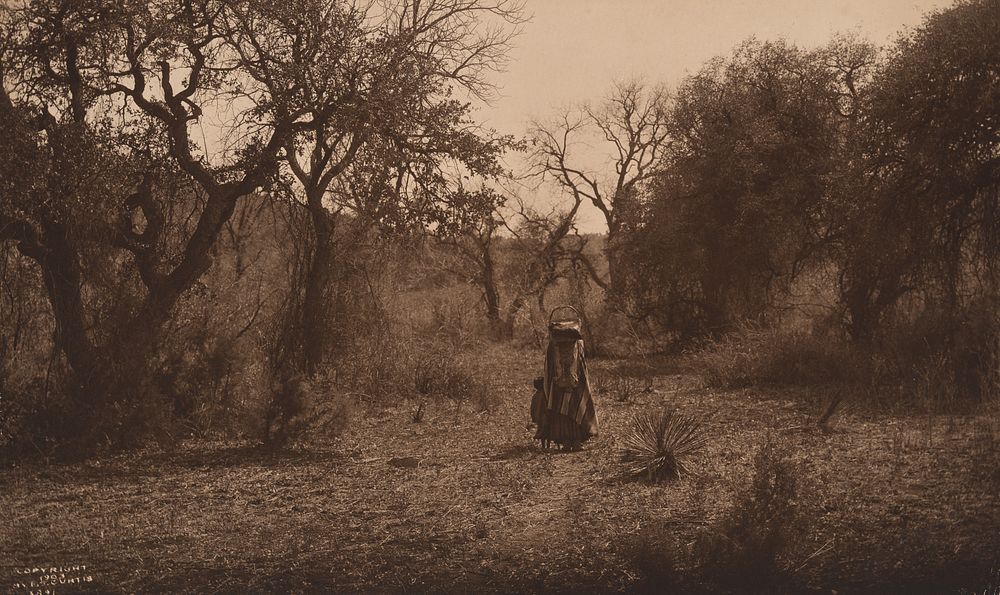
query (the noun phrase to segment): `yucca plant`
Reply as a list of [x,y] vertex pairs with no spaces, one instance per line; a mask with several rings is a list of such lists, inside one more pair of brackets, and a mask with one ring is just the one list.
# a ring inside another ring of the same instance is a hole
[[636,415],[623,433],[622,460],[625,464],[627,474],[634,477],[644,477],[651,482],[657,482],[666,479],[676,479],[689,474],[688,457],[700,450],[706,442],[700,421],[696,418],[684,415],[670,409],[664,409],[658,412],[647,411]]

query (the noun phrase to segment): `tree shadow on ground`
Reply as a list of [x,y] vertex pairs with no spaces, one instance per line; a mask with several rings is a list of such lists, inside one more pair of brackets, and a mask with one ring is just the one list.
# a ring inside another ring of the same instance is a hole
[[403,593],[409,592],[430,593],[509,593],[542,592],[559,594],[607,592],[607,585],[561,585],[535,579],[524,579],[490,569],[478,568],[454,569],[447,575],[412,574],[404,560],[398,560],[401,565],[394,580],[373,589],[370,584],[360,585],[351,581],[352,577],[345,576],[330,568],[297,568],[290,564],[287,570],[269,570],[238,574],[238,570],[223,567],[194,569],[175,573],[147,582],[140,587],[143,593],[217,593],[221,594],[270,593],[318,594],[323,593],[358,592]]
[[112,456],[94,459],[84,463],[42,463],[23,465],[15,472],[33,480],[55,480],[61,483],[70,482],[80,484],[115,480],[159,477],[172,471],[212,471],[225,469],[256,468],[291,468],[340,463],[348,458],[348,454],[326,449],[269,449],[254,445],[244,445],[190,444],[178,449],[121,456]]
[[535,442],[528,443],[515,443],[509,444],[491,457],[492,460],[499,461],[522,459],[531,458],[544,452]]
[[261,467],[289,467],[310,466],[320,463],[335,463],[344,461],[348,455],[327,448],[296,449],[272,449],[254,445],[193,448],[164,453],[148,461],[151,463],[190,469],[217,469],[250,466]]

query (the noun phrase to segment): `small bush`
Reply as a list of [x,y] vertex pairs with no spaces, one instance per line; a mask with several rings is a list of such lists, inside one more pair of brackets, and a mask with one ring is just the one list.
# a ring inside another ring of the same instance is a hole
[[704,592],[708,593],[729,592],[795,592],[797,584],[790,568],[790,558],[799,552],[798,538],[806,529],[797,505],[799,490],[796,470],[790,462],[780,456],[778,446],[769,438],[756,453],[748,482],[737,490],[738,496],[729,510],[717,521],[706,527],[692,543],[685,544],[674,535],[668,522],[651,520],[639,532],[623,543],[623,552],[640,575],[634,587],[637,592]]
[[435,349],[419,353],[414,363],[413,372],[412,389],[417,395],[438,398],[445,398],[457,401],[466,401],[471,399],[475,390],[475,380],[471,372],[457,361],[455,353],[439,349]]
[[689,473],[688,458],[699,451],[705,444],[700,422],[694,418],[667,409],[657,413],[646,412],[636,415],[623,434],[622,460],[625,464],[627,474],[633,477],[644,478],[651,482],[656,482],[668,479],[676,479]]
[[476,379],[476,388],[472,402],[478,412],[485,413],[493,413],[499,408],[502,402],[500,391],[490,377],[480,375]]
[[313,380],[310,387],[302,416],[302,423],[306,429],[305,436],[305,441],[314,442],[326,441],[339,436],[347,430],[354,413],[354,404],[350,396],[337,388],[331,378],[326,375]]
[[302,427],[298,422],[305,409],[305,404],[308,399],[308,394],[311,389],[308,380],[301,373],[289,377],[276,379],[272,386],[271,398],[264,422],[264,442],[272,446],[279,447],[293,440],[300,434]]
[[595,387],[601,396],[610,396],[616,401],[622,403],[628,402],[648,388],[648,383],[638,378],[632,376],[616,375],[600,375],[596,380]]
[[208,329],[202,328],[192,336],[176,337],[162,349],[163,353],[153,369],[150,382],[158,393],[169,401],[182,433],[202,437],[217,429],[231,429],[235,424],[237,394],[253,392],[255,378],[247,371],[251,366],[249,348],[232,337],[213,335]]
[[334,365],[338,379],[342,385],[375,400],[380,400],[406,394],[410,391],[411,356],[407,340],[388,328],[378,328],[366,337],[358,337],[345,349],[345,353]]
[[411,421],[414,423],[418,423],[422,422],[425,410],[426,402],[421,401],[411,414]]
[[304,442],[319,442],[339,436],[347,429],[353,412],[353,405],[348,395],[336,389],[330,377],[320,376],[311,380],[301,375],[295,375],[274,384],[271,402],[265,422],[265,443],[273,447],[280,447],[290,444]]
[[748,486],[743,490],[729,513],[719,522],[708,529],[697,542],[694,551],[694,566],[698,568],[705,581],[727,588],[755,585],[764,592],[773,589],[786,578],[784,561],[792,548],[797,531],[801,528],[796,504],[797,496],[796,472],[791,463],[782,457],[772,439],[768,439],[755,456],[752,475]]
[[500,405],[500,394],[492,380],[469,361],[469,356],[449,347],[436,346],[417,351],[417,356],[413,361],[411,391],[420,398],[449,399],[459,406],[465,403],[471,403],[479,412],[492,412]]

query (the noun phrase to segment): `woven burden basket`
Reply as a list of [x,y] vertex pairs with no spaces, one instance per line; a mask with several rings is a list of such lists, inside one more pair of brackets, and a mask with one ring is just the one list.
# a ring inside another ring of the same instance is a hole
[[[550,338],[558,342],[569,341],[575,341],[582,338],[582,317],[577,309],[571,306],[557,306],[550,312],[548,326]],[[568,318],[564,316],[556,318],[556,312],[570,310],[573,316]]]
[[[575,307],[567,305],[562,305],[556,307],[550,311],[548,323],[549,322],[550,328],[553,324],[564,323],[570,323],[574,322],[578,324],[582,324],[582,318],[579,312]],[[560,317],[558,320],[554,320],[556,312],[562,311],[567,310],[573,312],[573,317],[571,318]]]

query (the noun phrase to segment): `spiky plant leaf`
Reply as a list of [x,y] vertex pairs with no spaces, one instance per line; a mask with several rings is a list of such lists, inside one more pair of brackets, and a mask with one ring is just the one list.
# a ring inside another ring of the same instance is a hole
[[622,460],[625,464],[625,472],[634,477],[644,477],[653,482],[669,479],[676,479],[689,474],[688,458],[702,448],[706,442],[698,419],[678,413],[668,408],[657,412],[644,412],[636,415],[626,429],[622,437]]

